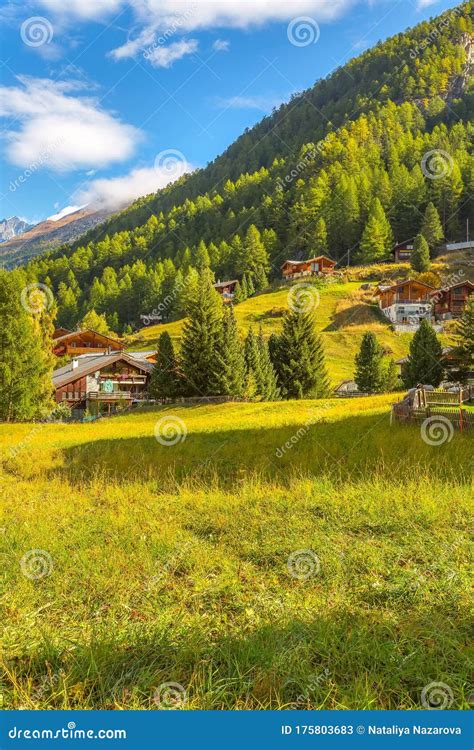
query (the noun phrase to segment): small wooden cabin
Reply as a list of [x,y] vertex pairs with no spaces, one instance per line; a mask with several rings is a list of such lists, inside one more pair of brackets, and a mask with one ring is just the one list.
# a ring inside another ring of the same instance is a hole
[[230,302],[234,299],[236,286],[237,286],[238,280],[231,280],[229,281],[219,281],[213,285],[216,290],[223,298],[223,302]]
[[414,247],[412,240],[397,244],[392,250],[391,253],[394,257],[394,262],[410,262]]
[[291,280],[305,276],[319,275],[320,274],[329,275],[333,273],[337,264],[333,259],[323,255],[306,260],[300,261],[286,260],[281,267],[283,278],[285,280]]
[[400,304],[424,302],[431,302],[430,296],[435,290],[430,286],[422,282],[410,279],[388,286],[383,286],[379,287],[378,293],[380,297],[380,307],[384,309],[396,304]]

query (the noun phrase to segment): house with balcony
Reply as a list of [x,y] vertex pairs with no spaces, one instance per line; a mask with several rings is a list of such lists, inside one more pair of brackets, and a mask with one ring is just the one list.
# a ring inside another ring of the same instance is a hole
[[474,284],[467,280],[436,291],[431,294],[431,299],[434,306],[434,313],[437,320],[448,320],[460,317],[462,314],[469,298],[474,292]]
[[395,245],[391,252],[394,257],[394,262],[410,262],[414,247],[413,240],[409,240]]
[[147,394],[147,387],[153,364],[144,359],[133,357],[124,352],[91,356],[85,355],[71,360],[67,365],[52,372],[56,403],[65,403],[74,411],[83,412],[87,410],[93,414],[109,414],[117,410],[118,406],[132,407],[146,400]]
[[122,351],[124,347],[120,342],[115,339],[90,329],[75,331],[65,331],[65,329],[58,329],[54,332],[53,339],[53,351],[55,355],[59,357],[66,356],[75,357],[86,354],[102,354]]
[[333,274],[337,263],[329,257],[321,255],[307,260],[300,261],[292,260],[286,260],[281,267],[283,279],[289,281],[309,276],[328,275]]
[[391,285],[383,285],[378,288],[379,306],[382,312],[393,324],[403,326],[418,327],[422,319],[432,320],[433,308],[431,297],[431,293],[435,291],[433,287],[419,281],[410,279]]

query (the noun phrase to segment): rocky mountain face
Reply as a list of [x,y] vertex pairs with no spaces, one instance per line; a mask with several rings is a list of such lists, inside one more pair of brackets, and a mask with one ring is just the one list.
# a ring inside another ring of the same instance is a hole
[[33,225],[31,225],[18,217],[14,216],[0,221],[0,244],[16,237],[31,229]]

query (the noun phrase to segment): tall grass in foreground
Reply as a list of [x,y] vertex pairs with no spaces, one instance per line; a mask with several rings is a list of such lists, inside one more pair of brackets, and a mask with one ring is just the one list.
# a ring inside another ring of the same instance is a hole
[[[144,413],[88,425],[0,428],[3,461],[0,548],[2,563],[2,707],[51,708],[157,708],[152,696],[162,683],[177,682],[186,690],[188,708],[419,708],[422,688],[434,681],[446,683],[454,694],[453,708],[466,708],[469,689],[468,542],[469,507],[472,497],[469,437],[457,435],[440,449],[425,445],[416,429],[389,426],[385,396],[363,401],[231,405],[172,410],[186,424],[187,438],[170,447],[158,444],[153,427],[168,411]],[[43,550],[49,557],[48,575],[34,579],[23,575],[20,561],[29,550]],[[292,553],[304,553],[302,568],[291,566]]]

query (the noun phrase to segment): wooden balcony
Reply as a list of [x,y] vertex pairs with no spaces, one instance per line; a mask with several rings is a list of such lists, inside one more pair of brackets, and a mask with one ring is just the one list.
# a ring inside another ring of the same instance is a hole
[[134,396],[128,391],[116,391],[108,393],[104,391],[92,391],[87,394],[88,400],[93,401],[117,402],[122,401],[130,401],[134,399]]

